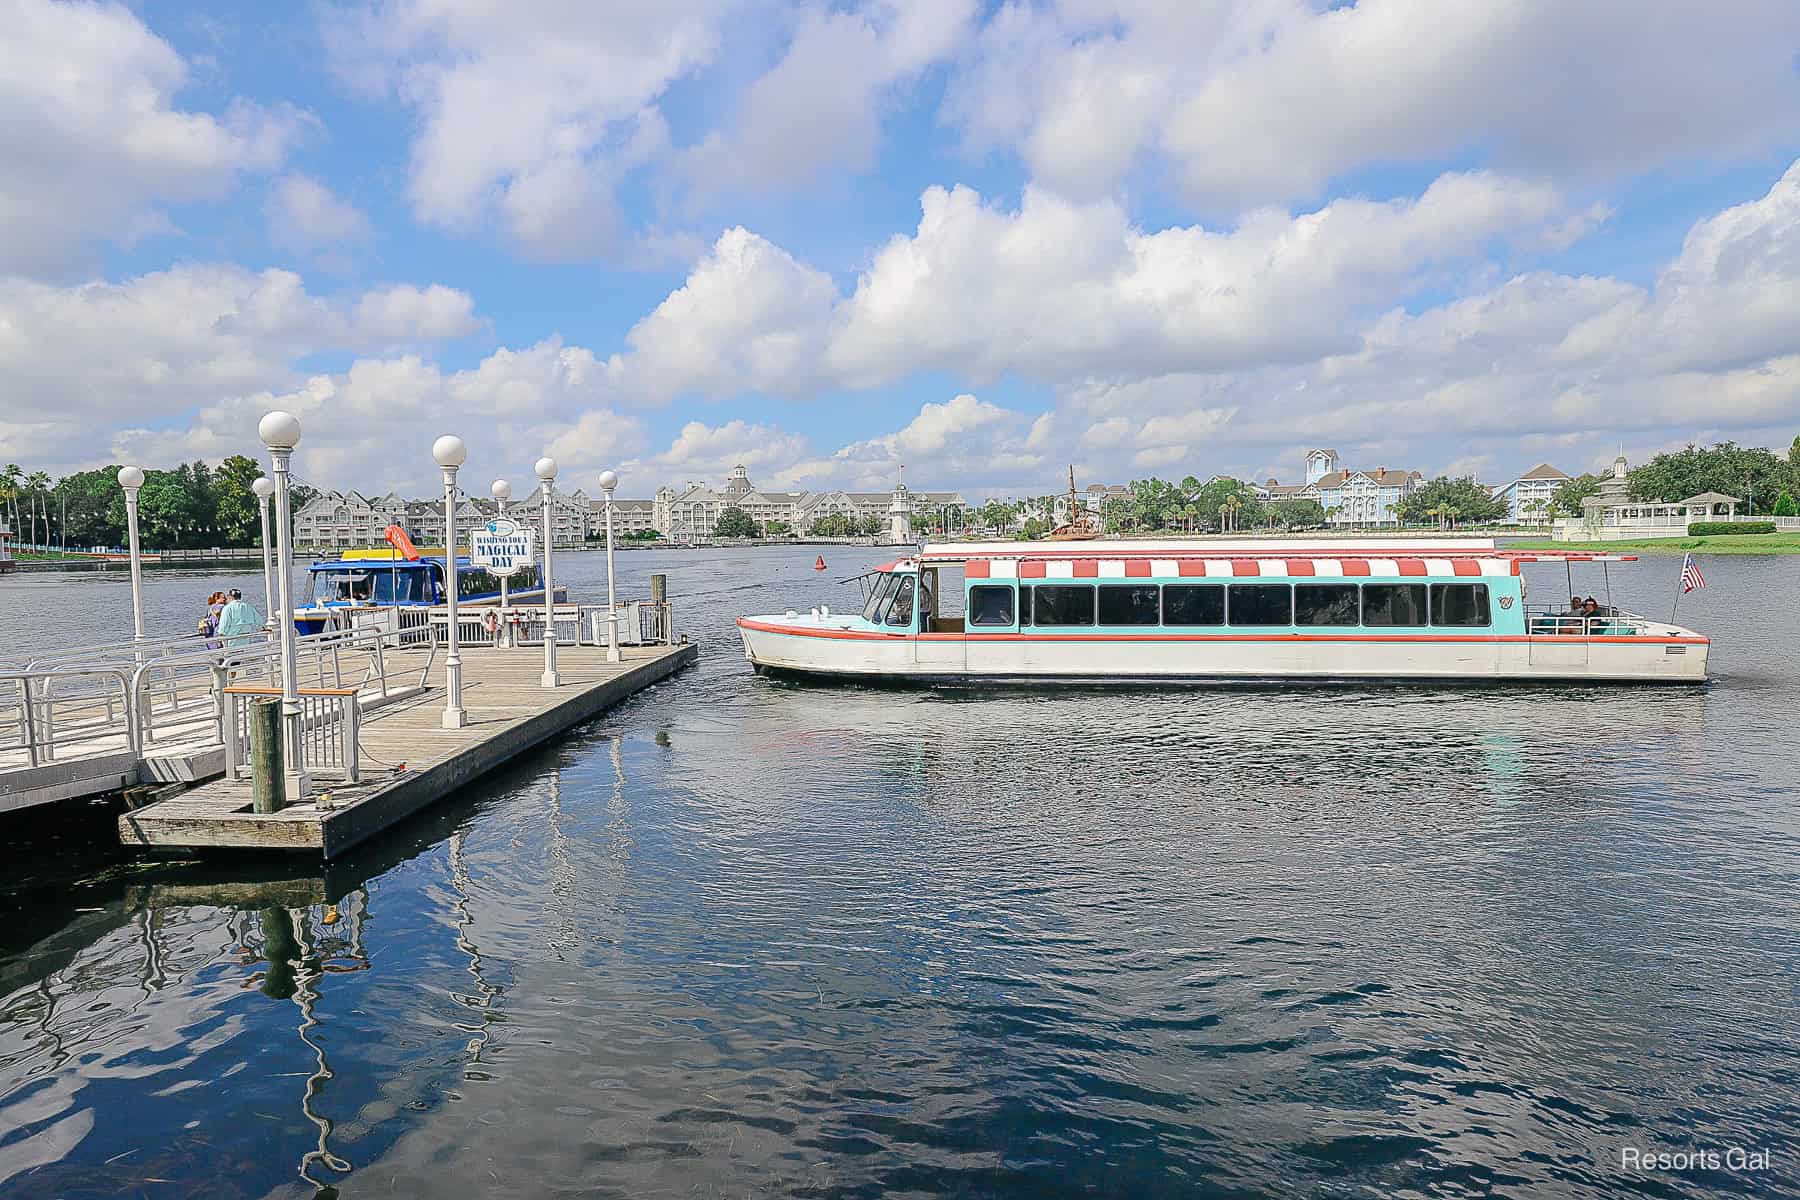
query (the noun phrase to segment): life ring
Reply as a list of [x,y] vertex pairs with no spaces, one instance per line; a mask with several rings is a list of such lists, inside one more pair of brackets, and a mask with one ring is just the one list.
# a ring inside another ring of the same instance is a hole
[[500,618],[496,609],[486,607],[483,611],[481,618],[482,627],[490,637],[497,638],[500,625]]

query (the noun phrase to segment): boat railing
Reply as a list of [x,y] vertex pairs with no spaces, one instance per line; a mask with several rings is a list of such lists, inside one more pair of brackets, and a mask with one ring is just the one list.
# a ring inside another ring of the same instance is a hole
[[1592,637],[1641,636],[1652,632],[1652,623],[1648,618],[1619,609],[1606,609],[1594,616],[1575,616],[1551,606],[1526,606],[1527,633],[1538,636]]

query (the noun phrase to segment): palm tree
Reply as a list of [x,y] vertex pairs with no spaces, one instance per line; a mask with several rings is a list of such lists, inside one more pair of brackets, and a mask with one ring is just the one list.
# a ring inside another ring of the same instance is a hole
[[[46,506],[50,480],[46,472],[41,470],[30,473],[25,482],[35,506],[32,524],[34,538],[41,545],[48,545],[48,514]],[[43,526],[41,539],[36,539],[39,517]]]

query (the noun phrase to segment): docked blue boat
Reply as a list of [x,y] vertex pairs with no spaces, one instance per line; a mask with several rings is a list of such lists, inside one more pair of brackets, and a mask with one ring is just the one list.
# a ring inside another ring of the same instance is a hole
[[[308,601],[296,606],[295,629],[302,635],[372,623],[368,617],[378,613],[440,606],[447,602],[445,552],[422,552],[410,559],[394,548],[346,550],[336,559],[321,559],[308,566]],[[466,554],[455,558],[458,605],[498,606],[502,599],[501,578],[473,564]],[[542,604],[544,593],[538,568],[532,564],[507,578],[507,603]],[[566,588],[558,587],[558,603],[566,599]]]

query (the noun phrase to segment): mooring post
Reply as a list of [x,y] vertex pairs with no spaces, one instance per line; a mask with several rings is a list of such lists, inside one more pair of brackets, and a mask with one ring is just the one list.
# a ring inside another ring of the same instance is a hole
[[650,576],[652,609],[657,613],[657,623],[664,642],[673,644],[672,624],[667,607],[667,575],[662,573],[654,573]]
[[259,814],[273,814],[283,808],[284,788],[282,742],[282,703],[276,700],[259,698],[251,703],[249,713],[250,751],[253,811]]

